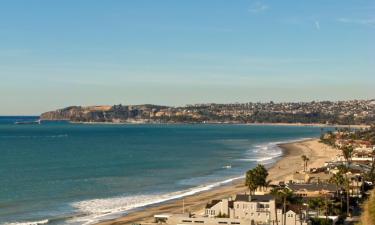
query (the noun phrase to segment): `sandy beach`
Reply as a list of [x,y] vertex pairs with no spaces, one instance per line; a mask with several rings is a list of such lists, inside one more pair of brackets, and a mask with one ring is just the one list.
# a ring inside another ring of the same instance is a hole
[[[275,183],[288,180],[296,171],[303,171],[303,162],[301,159],[301,155],[305,155],[310,159],[307,167],[312,168],[323,165],[325,161],[327,161],[335,157],[339,152],[339,151],[321,143],[320,143],[318,139],[309,140],[278,145],[283,149],[283,155],[269,170],[269,174],[268,179]],[[238,193],[243,193],[247,191],[247,189],[244,185],[244,179],[239,179],[230,184],[207,191],[188,196],[184,198],[185,212],[188,211],[194,213],[202,213],[206,204],[213,199],[220,199],[232,196]],[[153,215],[164,213],[182,213],[182,199],[174,200],[154,206],[151,206],[139,211],[129,213],[129,214],[123,217],[99,223],[101,225],[112,225],[151,222],[153,219]]]

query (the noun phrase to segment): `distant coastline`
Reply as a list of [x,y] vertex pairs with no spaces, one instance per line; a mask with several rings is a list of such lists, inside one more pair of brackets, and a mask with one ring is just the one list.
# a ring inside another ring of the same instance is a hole
[[65,120],[76,123],[129,124],[139,123],[176,124],[182,123],[193,124],[199,123],[216,124],[260,124],[264,125],[271,124],[287,125],[328,126],[334,126],[341,125],[346,126],[359,125],[359,126],[371,124],[375,122],[375,100],[352,100],[350,101],[341,101],[331,102],[327,101],[317,102],[300,102],[278,103],[271,102],[267,103],[202,104],[190,105],[179,107],[174,107],[148,104],[140,105],[115,105],[111,106],[107,105],[97,106],[72,106],[43,113],[39,116],[43,120]]
[[303,123],[240,123],[220,122],[198,123],[180,122],[176,123],[176,122],[142,122],[137,121],[133,122],[85,122],[73,121],[63,120],[72,124],[76,124],[97,125],[125,125],[146,124],[167,124],[165,125],[174,124],[197,124],[218,125],[238,125],[259,126],[296,126],[309,127],[307,126],[316,127],[330,127],[345,128],[349,127],[354,128],[366,128],[370,127],[370,125],[362,124],[350,124],[346,125],[338,124],[331,124]]

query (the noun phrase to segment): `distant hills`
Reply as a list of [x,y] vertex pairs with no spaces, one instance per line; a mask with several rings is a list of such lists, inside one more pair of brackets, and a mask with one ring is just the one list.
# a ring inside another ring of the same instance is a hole
[[41,120],[67,120],[72,122],[113,123],[291,123],[314,124],[337,124],[341,125],[356,124],[371,124],[375,123],[375,100],[352,100],[348,101],[316,101],[310,102],[260,103],[208,104],[201,104],[189,105],[182,107],[173,107],[147,104],[141,105],[86,106],[73,106],[48,112],[41,114]]

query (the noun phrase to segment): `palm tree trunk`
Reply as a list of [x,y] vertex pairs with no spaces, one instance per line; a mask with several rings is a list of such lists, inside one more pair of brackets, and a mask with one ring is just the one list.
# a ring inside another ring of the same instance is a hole
[[346,201],[347,205],[347,211],[346,209],[347,213],[348,218],[349,216],[349,212],[350,214],[349,209],[350,205],[349,202],[350,196],[349,198],[350,186],[347,174],[346,173],[347,185],[347,191],[346,195],[347,199],[346,198],[347,203]]
[[283,200],[283,212],[284,216],[283,214],[284,218],[284,224],[282,225],[286,225],[286,197],[284,197]]
[[276,225],[278,225],[278,217],[277,212],[276,201],[275,204],[275,213]]

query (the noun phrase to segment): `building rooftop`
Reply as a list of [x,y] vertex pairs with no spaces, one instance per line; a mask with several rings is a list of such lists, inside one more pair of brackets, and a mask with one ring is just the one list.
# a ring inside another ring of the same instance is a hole
[[275,198],[271,195],[252,195],[250,199],[249,196],[250,195],[245,194],[243,195],[236,195],[236,197],[234,201],[254,202],[267,202],[274,199]]
[[207,203],[206,208],[210,208],[214,206],[220,202],[222,201],[220,200],[213,200],[209,203]]
[[287,187],[292,190],[295,191],[301,190],[303,189],[309,191],[318,191],[323,190],[334,191],[332,192],[336,191],[336,185],[334,184],[320,183],[302,184],[297,184],[289,183],[291,184],[287,184]]

